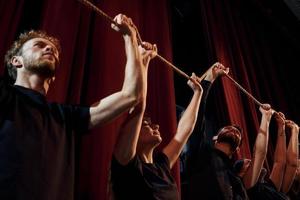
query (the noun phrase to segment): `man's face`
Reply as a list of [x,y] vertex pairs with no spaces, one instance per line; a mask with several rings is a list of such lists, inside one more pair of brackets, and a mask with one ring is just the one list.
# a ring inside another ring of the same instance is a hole
[[59,54],[57,49],[54,44],[47,40],[42,38],[34,38],[25,42],[21,50],[21,55],[23,58],[23,62],[24,68],[31,72],[48,78],[49,77],[53,77],[55,73],[56,66],[59,60]]

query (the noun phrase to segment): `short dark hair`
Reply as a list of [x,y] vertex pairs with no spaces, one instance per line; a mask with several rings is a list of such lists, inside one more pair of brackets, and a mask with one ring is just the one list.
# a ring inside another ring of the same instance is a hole
[[21,50],[24,44],[25,43],[30,40],[34,38],[42,38],[47,40],[54,44],[59,53],[61,52],[61,49],[59,41],[57,38],[50,36],[46,33],[45,32],[40,30],[36,31],[35,30],[31,30],[20,34],[18,38],[12,45],[8,51],[6,52],[5,59],[4,61],[7,68],[8,75],[13,79],[16,80],[17,74],[16,66],[12,65],[11,60],[14,57],[12,56],[17,56],[21,54]]
[[228,143],[233,151],[237,149],[236,148],[240,146],[242,138],[242,130],[239,126],[233,125],[229,125],[231,126],[226,126],[222,128],[218,131],[217,138],[217,142],[219,142]]

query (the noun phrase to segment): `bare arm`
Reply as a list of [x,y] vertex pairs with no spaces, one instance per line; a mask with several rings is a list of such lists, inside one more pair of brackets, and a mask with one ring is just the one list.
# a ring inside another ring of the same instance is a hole
[[224,75],[224,74],[229,72],[229,68],[225,68],[222,64],[217,62],[212,65],[207,71],[205,75],[206,75],[204,81],[200,82],[203,89],[200,105],[196,122],[195,127],[191,135],[188,140],[189,140],[189,151],[189,159],[190,159],[194,160],[194,156],[190,156],[193,155],[197,155],[196,151],[197,152],[201,142],[206,137],[205,134],[205,120],[206,100],[208,95],[211,87],[211,84],[220,76]]
[[258,180],[267,152],[267,147],[269,136],[269,124],[271,119],[272,113],[272,111],[269,104],[264,104],[264,108],[260,107],[260,112],[262,113],[262,117],[260,127],[257,135],[255,144],[254,146],[252,162],[251,166],[248,169],[243,179],[246,189],[248,189],[254,186]]
[[278,129],[276,146],[274,156],[274,161],[272,170],[270,176],[270,178],[276,187],[279,192],[282,185],[283,177],[285,169],[286,163],[286,143],[285,124],[285,117],[283,113],[279,112],[280,113],[274,113],[275,119],[276,120]]
[[286,194],[289,190],[291,186],[295,176],[298,164],[298,140],[299,128],[297,124],[290,120],[286,120],[286,126],[289,130],[290,128],[291,135],[287,150],[287,160],[286,167],[283,180],[282,187],[282,191]]
[[130,113],[128,117],[120,128],[120,132],[113,153],[116,159],[120,164],[125,165],[131,160],[133,159],[136,154],[137,143],[138,141],[139,135],[141,128],[143,117],[146,105],[147,83],[147,76],[148,66],[151,58],[155,56],[157,51],[156,46],[151,46],[148,42],[143,44],[149,49],[147,50],[141,47],[139,47],[140,54],[142,55],[142,61],[144,68],[143,76],[143,81],[142,100],[134,109],[132,113]]
[[142,66],[140,55],[138,51],[138,45],[136,37],[136,32],[133,24],[130,18],[128,18],[124,15],[119,14],[114,19],[119,25],[120,23],[120,28],[113,25],[111,26],[117,31],[122,32],[125,43],[125,49],[127,60],[125,70],[125,75],[122,90],[104,98],[98,102],[93,104],[90,109],[90,119],[89,128],[92,128],[96,126],[110,121],[114,119],[122,113],[128,110],[139,102],[141,98],[140,94],[143,88],[143,79],[142,75],[143,71]]
[[196,76],[193,74],[191,78],[194,79],[193,81],[189,80],[188,85],[193,89],[194,93],[192,98],[188,106],[180,120],[177,129],[177,131],[174,137],[170,142],[163,150],[164,154],[168,157],[170,164],[170,168],[173,168],[172,167],[178,158],[181,151],[188,138],[192,132],[194,128],[197,118],[197,116],[201,99],[202,95],[202,88],[198,82],[196,80]]

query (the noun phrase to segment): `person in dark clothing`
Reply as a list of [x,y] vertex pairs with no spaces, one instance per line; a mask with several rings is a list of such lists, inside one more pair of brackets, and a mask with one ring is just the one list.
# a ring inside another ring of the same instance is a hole
[[[48,103],[45,97],[49,87],[55,78],[55,71],[59,62],[60,49],[58,40],[41,31],[31,31],[21,34],[6,55],[5,60],[9,74],[15,81],[13,86],[0,79],[0,200],[73,200],[74,196],[74,131],[81,132],[110,121],[139,103],[144,83],[144,76],[146,76],[142,62],[143,56],[137,52],[143,47],[138,47],[136,31],[130,18],[120,14],[115,19],[122,29],[112,26],[116,31],[120,31],[123,35],[127,59],[124,82],[122,90],[102,99],[91,107],[85,107],[53,103]],[[153,52],[151,49],[143,51]]]
[[284,193],[277,190],[276,186],[270,178],[264,178],[267,173],[267,171],[264,167],[261,172],[261,177],[255,185],[247,190],[249,198],[251,199],[262,200],[287,200],[289,199]]
[[[230,68],[226,68],[221,64],[217,62],[217,63],[214,64],[208,69],[204,79],[201,81],[201,85],[203,89],[203,93],[198,116],[196,124],[193,132],[202,132],[206,131],[205,120],[205,115],[204,115],[206,107],[206,100],[210,91],[210,89],[215,80],[224,73],[228,73]],[[192,133],[192,134],[188,140],[182,151],[180,155],[180,169],[181,191],[181,195],[182,199],[186,199],[187,197],[186,196],[189,188],[188,187],[188,177],[187,160],[190,156],[191,151],[190,147],[197,144],[192,144],[197,141],[197,134]],[[184,108],[180,106],[176,106],[177,115],[177,119],[179,120],[184,112]]]
[[[187,156],[187,182],[186,191],[182,199],[248,199],[244,184],[233,172],[231,158],[238,149],[241,142],[241,130],[235,126],[226,126],[220,129],[215,139],[215,143],[212,145],[210,141],[207,140],[205,132],[204,121],[205,101],[209,90],[205,90],[205,86],[204,89],[203,99],[201,103],[199,116],[197,121],[199,129],[192,134],[190,139]],[[258,146],[261,142],[265,143],[266,141],[270,117],[272,112],[268,104],[264,104],[260,109],[263,115],[261,124],[258,135],[260,140],[257,139],[256,146]],[[253,167],[250,167],[250,169],[246,176],[247,178],[247,185],[253,184],[253,179],[258,176],[257,168],[260,163],[262,155],[259,154],[260,151],[256,151],[256,161]],[[223,68],[220,73],[225,73]]]
[[[254,162],[250,166],[246,172],[243,180],[240,180],[233,172],[231,158],[238,148],[241,140],[241,132],[234,126],[226,126],[219,131],[214,145],[213,147],[202,138],[199,144],[199,148],[194,151],[188,161],[189,167],[189,182],[188,190],[189,194],[188,199],[197,199],[201,197],[201,199],[249,199],[246,193],[246,189],[253,184],[255,184],[255,179],[257,176],[258,171],[263,156],[258,148],[263,145],[257,143],[263,143],[266,137],[268,124],[271,114],[270,107],[267,111],[261,107],[260,109],[263,115],[261,124],[256,142],[255,154],[256,159],[253,158]],[[269,106],[264,103],[265,108]]]
[[144,99],[129,115],[121,127],[120,132],[114,151],[111,167],[111,182],[114,199],[118,200],[123,199],[142,200],[175,200],[180,199],[177,187],[174,179],[171,173],[171,169],[176,162],[184,144],[185,144],[194,127],[196,120],[202,95],[202,89],[194,73],[188,82],[188,84],[194,92],[193,96],[188,106],[180,120],[175,134],[169,143],[165,146],[161,152],[154,152],[155,148],[162,142],[158,125],[151,122],[150,118],[144,115],[146,104],[146,93],[144,93]]

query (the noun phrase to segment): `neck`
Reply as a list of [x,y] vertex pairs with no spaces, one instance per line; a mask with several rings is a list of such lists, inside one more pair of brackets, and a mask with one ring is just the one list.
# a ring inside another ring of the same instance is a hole
[[46,95],[48,91],[50,83],[51,83],[52,79],[53,78],[44,78],[36,74],[22,73],[23,74],[18,74],[15,84],[16,85],[31,89],[36,91],[44,95]]
[[139,157],[144,161],[142,162],[149,163],[153,163],[153,152],[154,148],[142,148],[144,149],[139,149],[138,152]]

